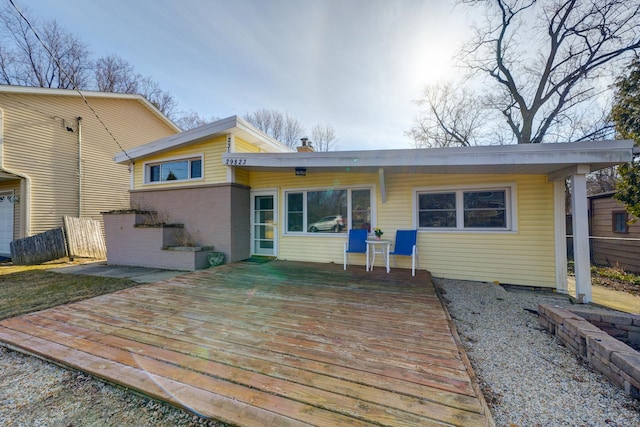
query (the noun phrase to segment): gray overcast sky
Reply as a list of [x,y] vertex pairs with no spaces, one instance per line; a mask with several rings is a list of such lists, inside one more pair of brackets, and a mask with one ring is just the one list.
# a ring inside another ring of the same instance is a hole
[[262,107],[290,113],[309,128],[318,123],[326,123],[335,127],[340,150],[409,148],[411,142],[403,133],[409,129],[418,110],[412,101],[418,98],[425,84],[439,80],[454,72],[452,58],[463,39],[469,36],[469,23],[464,11],[454,7],[455,0],[90,0],[14,0],[21,9],[28,8],[29,16],[43,20],[55,19],[67,30],[79,36],[96,57],[115,53],[132,64],[139,73],[151,76],[178,101],[181,110],[194,110],[204,117],[240,115]]

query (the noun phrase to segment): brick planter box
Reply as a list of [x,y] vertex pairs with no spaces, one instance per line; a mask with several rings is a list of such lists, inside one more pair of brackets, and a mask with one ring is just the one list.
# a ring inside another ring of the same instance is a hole
[[593,368],[604,375],[615,385],[624,389],[627,394],[640,400],[640,353],[628,345],[613,337],[608,332],[635,345],[636,341],[640,335],[640,315],[601,311],[589,311],[578,309],[571,309],[556,307],[548,305],[538,305],[539,323],[559,339],[563,344],[586,361]]

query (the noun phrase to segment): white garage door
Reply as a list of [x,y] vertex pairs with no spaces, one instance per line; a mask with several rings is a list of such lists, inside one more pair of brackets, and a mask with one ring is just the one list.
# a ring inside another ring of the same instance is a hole
[[13,239],[14,213],[13,192],[0,192],[0,255],[10,256],[10,243]]

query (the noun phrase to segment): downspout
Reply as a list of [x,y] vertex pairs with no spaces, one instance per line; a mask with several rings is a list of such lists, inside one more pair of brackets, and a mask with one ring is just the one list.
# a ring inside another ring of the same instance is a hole
[[18,178],[23,180],[23,184],[20,185],[20,196],[19,200],[21,204],[20,215],[20,229],[18,233],[20,237],[26,237],[31,235],[31,225],[30,221],[31,215],[30,209],[31,209],[30,199],[31,193],[31,180],[29,176],[24,174],[13,171],[5,167],[4,162],[4,113],[1,107],[0,110],[0,171],[16,176]]
[[78,218],[82,218],[82,178],[83,174],[82,167],[82,129],[81,125],[82,117],[77,117],[77,123],[78,145]]

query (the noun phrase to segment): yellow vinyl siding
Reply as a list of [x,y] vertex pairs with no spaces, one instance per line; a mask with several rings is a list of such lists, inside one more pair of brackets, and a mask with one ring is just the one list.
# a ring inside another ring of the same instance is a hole
[[[555,268],[553,206],[553,187],[544,176],[498,175],[454,175],[386,174],[387,202],[382,204],[378,174],[341,173],[335,174],[309,174],[305,177],[295,177],[293,171],[285,173],[251,172],[251,189],[279,189],[279,258],[288,260],[343,263],[343,245],[346,240],[346,234],[313,236],[287,235],[284,231],[286,211],[284,190],[298,188],[353,188],[359,186],[372,186],[375,190],[374,214],[372,227],[380,227],[385,233],[383,237],[394,241],[396,229],[412,229],[416,227],[416,216],[414,203],[416,190],[427,190],[433,187],[453,187],[457,189],[465,189],[482,184],[496,189],[514,185],[517,218],[514,225],[517,229],[513,232],[427,231],[420,231],[418,235],[419,261],[420,268],[429,270],[435,277],[475,280],[532,286],[555,287]],[[396,266],[406,268],[410,267],[410,257],[398,257]],[[364,264],[364,256],[350,255],[351,264]]]
[[284,189],[301,188],[320,188],[324,189],[333,188],[343,188],[361,185],[366,186],[377,185],[378,179],[378,174],[352,173],[308,173],[307,176],[295,176],[295,172],[293,169],[289,172],[250,172],[250,181],[252,189],[263,189],[280,188]]
[[[222,163],[222,155],[226,149],[226,137],[222,136],[213,139],[179,148],[156,155],[137,160],[135,166],[134,184],[136,189],[147,188],[160,188],[188,186],[206,184],[223,183],[227,181],[226,168]],[[197,155],[203,155],[203,161],[202,166],[203,174],[203,178],[198,180],[189,180],[177,182],[147,183],[144,182],[145,165],[149,163],[159,162],[179,159],[184,158],[190,158]]]
[[[236,138],[235,152],[242,153],[257,153],[262,151],[259,148],[252,144],[247,142],[240,138]],[[235,171],[235,183],[249,186],[250,182],[250,174],[247,170],[237,169]]]
[[236,138],[235,141],[235,152],[240,153],[257,153],[261,151],[258,147],[248,142],[247,142],[240,138]]
[[250,182],[250,175],[248,171],[239,169],[236,169],[235,174],[235,183],[243,185],[249,186]]
[[82,117],[82,203],[80,210],[81,216],[101,219],[100,212],[128,206],[129,175],[127,166],[115,164],[113,160],[114,153],[154,140],[174,134],[175,130],[136,99],[117,98],[98,98],[87,95],[87,99],[114,136],[110,135],[79,96],[12,93],[0,93],[5,122],[4,167],[31,178],[30,216],[31,234],[39,233],[62,225],[62,215],[77,216],[79,212],[78,163],[78,132],[77,117]]
[[[308,261],[325,263],[332,262],[343,263],[343,245],[346,240],[346,233],[299,236],[285,233],[286,216],[284,191],[292,189],[300,189],[317,188],[321,189],[340,188],[374,187],[373,197],[380,198],[374,191],[377,186],[378,174],[348,173],[339,174],[329,173],[309,173],[306,177],[295,176],[293,169],[289,172],[270,173],[266,172],[250,172],[251,179],[250,183],[252,190],[267,189],[278,189],[279,237],[278,258],[295,261]],[[363,255],[353,254],[350,258],[351,263],[364,265],[365,259]]]

